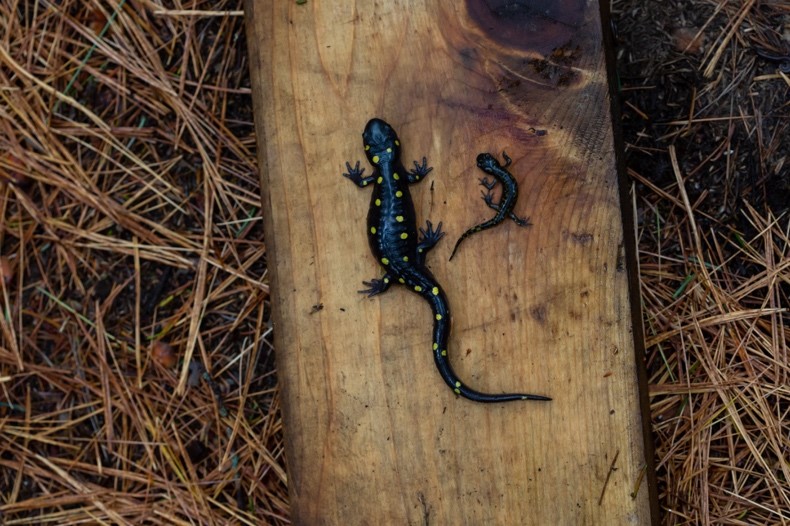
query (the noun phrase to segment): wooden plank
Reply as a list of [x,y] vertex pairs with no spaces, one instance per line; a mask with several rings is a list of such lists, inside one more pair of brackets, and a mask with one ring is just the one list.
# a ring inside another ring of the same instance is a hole
[[[247,4],[252,79],[256,95],[266,239],[273,284],[275,332],[283,402],[293,519],[296,524],[646,524],[652,521],[640,400],[623,226],[598,5],[575,1],[490,2],[436,2],[430,1],[348,2],[249,0]],[[341,176],[347,161],[365,160],[360,137],[366,122],[375,115],[389,121],[401,136],[405,163],[427,156],[434,169],[425,182],[411,186],[419,223],[443,221],[448,236],[428,255],[428,265],[446,291],[454,313],[449,358],[458,374],[473,387],[490,392],[526,392],[553,396],[552,402],[473,403],[453,396],[432,364],[430,309],[420,297],[398,286],[371,300],[357,293],[362,281],[382,275],[367,246],[366,221],[371,189],[360,189]],[[511,170],[521,186],[515,213],[530,216],[534,226],[522,229],[510,221],[467,240],[451,263],[447,261],[456,239],[466,228],[491,216],[480,197],[475,159],[480,151],[499,155],[504,149],[514,160]]]

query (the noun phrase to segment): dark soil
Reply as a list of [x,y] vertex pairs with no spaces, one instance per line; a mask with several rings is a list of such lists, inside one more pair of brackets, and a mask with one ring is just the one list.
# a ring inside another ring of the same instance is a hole
[[[675,146],[691,202],[704,219],[700,225],[703,230],[717,222],[740,230],[750,229],[739,210],[747,203],[762,213],[772,212],[776,217],[790,209],[790,140],[788,136],[790,117],[790,87],[785,77],[764,78],[775,73],[780,63],[759,57],[758,49],[776,55],[790,55],[790,30],[784,30],[790,19],[790,7],[786,4],[762,2],[750,10],[723,51],[710,76],[706,78],[704,71],[738,14],[742,2],[723,2],[724,8],[715,13],[720,2],[673,0],[662,2],[645,2],[637,0],[615,0],[612,13],[617,45],[617,65],[621,86],[622,124],[626,146],[627,166],[662,189],[677,183],[666,152],[669,145]],[[686,41],[677,41],[686,34],[689,41],[700,29],[702,42],[697,51],[693,44],[684,52]]]
[[[661,316],[672,318],[693,308],[694,299],[681,299],[687,284],[695,282],[697,253],[690,245],[691,230],[678,199],[678,180],[668,152],[673,146],[699,235],[708,267],[715,270],[718,290],[730,289],[766,271],[768,263],[744,254],[774,254],[762,241],[752,220],[755,215],[778,218],[779,229],[787,234],[790,212],[790,74],[779,75],[780,68],[790,72],[790,5],[786,2],[756,2],[745,12],[749,2],[673,0],[666,1],[614,0],[612,7],[626,165],[636,189],[643,291],[661,281],[648,276],[661,273],[669,293],[659,298],[652,292],[642,296],[648,338],[660,332]],[[669,394],[650,397],[660,499],[664,524],[700,524],[712,519],[724,524],[763,524],[766,518],[752,513],[759,509],[775,509],[775,501],[760,493],[742,501],[733,498],[743,490],[767,487],[776,492],[770,473],[745,462],[747,446],[717,428],[684,441],[677,422],[704,428],[705,399],[703,394]],[[749,376],[738,373],[740,364],[751,361],[745,335],[739,344],[719,348],[724,364],[711,377],[683,347],[694,345],[679,339],[647,349],[648,374],[651,386],[685,375],[688,382],[702,384],[726,377],[735,384]],[[772,291],[726,307],[762,309]],[[777,285],[772,305],[789,306],[790,286],[786,281]],[[696,455],[720,459],[715,469],[705,466],[695,471],[689,460]],[[785,398],[769,396],[765,402],[773,408],[787,407]],[[766,465],[777,465],[782,461],[765,451]],[[710,305],[710,291],[703,285],[699,294]],[[787,57],[786,62],[763,56]],[[774,257],[781,259],[782,247]]]

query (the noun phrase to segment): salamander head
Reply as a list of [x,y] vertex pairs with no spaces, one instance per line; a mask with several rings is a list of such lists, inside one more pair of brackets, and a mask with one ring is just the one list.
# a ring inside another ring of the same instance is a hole
[[366,155],[368,159],[373,165],[377,165],[383,161],[395,162],[399,157],[400,153],[400,143],[394,129],[386,122],[375,117],[368,122],[363,133],[363,142]]
[[494,168],[499,166],[499,164],[495,157],[494,157],[489,153],[482,153],[477,156],[477,166],[481,169],[487,173],[492,173]]

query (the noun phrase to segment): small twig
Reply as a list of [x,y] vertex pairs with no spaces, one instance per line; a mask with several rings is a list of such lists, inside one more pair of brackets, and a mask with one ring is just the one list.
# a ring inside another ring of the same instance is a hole
[[611,463],[604,482],[598,502],[598,506],[602,505],[602,501],[603,501],[606,489],[612,474],[616,469],[615,465],[617,460],[619,456],[620,450],[618,449],[615,454]]

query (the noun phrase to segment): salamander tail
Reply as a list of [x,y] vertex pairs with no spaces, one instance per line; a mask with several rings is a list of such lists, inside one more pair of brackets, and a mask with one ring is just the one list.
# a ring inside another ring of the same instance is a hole
[[442,290],[436,285],[430,295],[424,295],[431,305],[434,321],[433,353],[436,365],[443,380],[457,395],[476,402],[489,403],[496,403],[522,400],[535,401],[550,401],[551,398],[540,395],[517,393],[491,394],[479,392],[465,385],[454,372],[449,362],[448,353],[448,342],[450,331],[450,315],[447,300]]
[[551,401],[552,399],[546,396],[530,394],[493,394],[481,393],[468,388],[464,388],[455,392],[463,397],[476,402],[489,403],[494,403],[523,400],[524,401]]
[[483,226],[487,223],[485,223],[478,225],[467,230],[458,240],[455,245],[451,255],[448,261],[451,261],[455,255],[461,243],[467,238],[473,234],[482,230],[487,227]]
[[468,237],[470,236],[473,231],[474,230],[468,230],[458,239],[451,254],[448,261],[451,261],[455,255],[462,241]]

